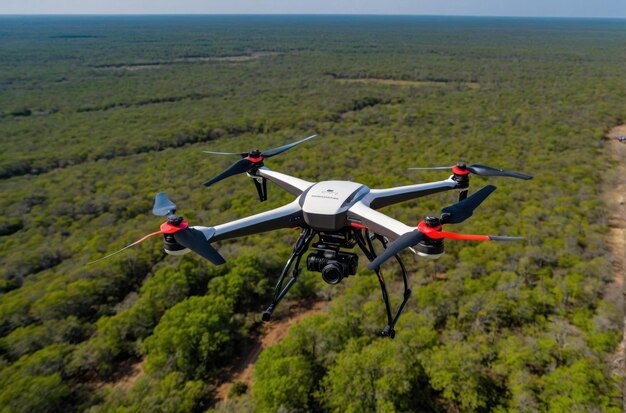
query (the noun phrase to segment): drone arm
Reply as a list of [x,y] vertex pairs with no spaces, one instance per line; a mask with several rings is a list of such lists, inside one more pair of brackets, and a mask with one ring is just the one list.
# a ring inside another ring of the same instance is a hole
[[428,183],[404,186],[386,189],[372,189],[364,198],[362,202],[371,208],[378,209],[390,205],[424,196],[457,188],[458,183],[450,178],[447,180]]
[[289,204],[272,210],[234,221],[213,227],[193,227],[203,232],[208,242],[213,242],[243,236],[260,233],[277,229],[297,227],[303,225],[302,211],[297,199]]
[[257,170],[255,175],[269,180],[281,188],[292,194],[297,196],[303,193],[307,189],[313,185],[313,183],[308,181],[271,170],[266,167],[262,167]]
[[348,209],[347,218],[351,225],[355,226],[364,227],[378,234],[386,237],[392,241],[404,234],[414,231],[416,229],[407,225],[369,207],[362,202],[358,202]]

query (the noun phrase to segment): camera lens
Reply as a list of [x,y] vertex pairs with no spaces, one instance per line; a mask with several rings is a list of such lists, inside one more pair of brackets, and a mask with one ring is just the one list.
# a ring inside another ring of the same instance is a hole
[[336,262],[331,262],[325,266],[322,270],[322,277],[325,282],[332,285],[337,284],[341,281],[344,275],[344,268],[340,263]]
[[307,258],[307,268],[310,272],[311,271],[321,272],[328,261],[323,255],[319,255],[318,253],[312,253],[314,254],[310,254]]

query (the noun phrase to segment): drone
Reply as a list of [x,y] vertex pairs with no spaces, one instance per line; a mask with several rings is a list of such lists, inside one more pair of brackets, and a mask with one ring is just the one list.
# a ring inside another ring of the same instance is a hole
[[[525,239],[521,237],[464,234],[443,231],[443,225],[461,223],[471,217],[474,211],[497,187],[488,185],[468,196],[470,175],[511,177],[524,180],[533,179],[529,175],[482,165],[461,163],[448,167],[409,168],[415,170],[449,170],[453,173],[446,180],[382,189],[372,189],[361,183],[342,180],[311,182],[272,170],[263,164],[265,160],[282,153],[315,137],[315,135],[267,151],[253,150],[248,152],[232,153],[203,151],[214,155],[237,156],[241,158],[221,173],[203,184],[208,187],[226,178],[244,173],[253,180],[260,202],[267,201],[267,180],[293,195],[295,199],[286,205],[261,213],[215,226],[192,226],[177,213],[177,207],[164,192],[157,193],[152,211],[154,215],[167,218],[158,231],[147,235],[127,246],[94,262],[108,258],[155,235],[162,235],[166,254],[182,255],[192,251],[215,265],[225,264],[225,260],[213,246],[214,242],[285,228],[299,228],[301,232],[276,284],[272,302],[262,314],[262,321],[269,321],[274,310],[297,280],[302,271],[299,264],[310,247],[312,251],[306,258],[306,270],[319,273],[326,283],[334,285],[357,272],[359,256],[349,251],[358,247],[369,261],[367,267],[377,275],[386,311],[387,323],[380,334],[391,338],[395,337],[395,326],[411,294],[406,268],[399,254],[403,250],[410,249],[421,257],[438,258],[444,253],[444,239],[478,241],[512,241]],[[442,208],[440,216],[427,216],[414,228],[378,211],[382,207],[449,190],[458,191],[458,203]],[[380,266],[392,257],[398,262],[402,275],[404,287],[402,303],[393,312]],[[378,255],[374,248],[374,242],[380,243],[383,249]]]

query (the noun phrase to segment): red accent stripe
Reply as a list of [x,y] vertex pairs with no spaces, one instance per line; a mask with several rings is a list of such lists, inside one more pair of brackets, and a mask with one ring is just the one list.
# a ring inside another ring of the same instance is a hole
[[162,232],[161,231],[157,231],[149,234],[126,246],[119,250],[101,258],[94,261],[89,262],[88,265],[96,263],[111,257],[117,254],[142,242],[148,238],[153,236],[156,235],[162,234]]
[[469,170],[460,168],[455,165],[455,166],[452,167],[452,172],[457,175],[466,175],[470,173]]
[[368,229],[368,227],[361,224],[355,223],[356,222],[352,222],[349,224],[353,227],[361,229]]
[[254,163],[257,163],[263,161],[264,158],[262,156],[256,157],[247,156],[249,157],[245,158]]
[[164,222],[161,226],[161,232],[164,234],[172,234],[177,232],[188,227],[188,223],[187,221],[183,221],[180,225],[176,226],[168,222]]
[[162,234],[164,233],[161,231],[157,231],[152,233],[151,233],[141,238],[133,243],[132,245],[135,245],[141,242],[142,242],[148,238],[155,235]]
[[425,221],[421,221],[418,225],[417,229],[429,238],[434,239],[440,239],[444,238],[458,240],[483,241],[488,241],[490,240],[489,236],[483,235],[459,234],[460,233],[447,232],[441,231],[442,226],[440,225],[436,227],[429,227]]
[[[480,235],[462,234],[450,232],[438,232],[436,238],[445,238],[457,240],[483,241],[488,241],[490,240],[489,236],[484,235]],[[430,238],[435,238],[434,236]]]

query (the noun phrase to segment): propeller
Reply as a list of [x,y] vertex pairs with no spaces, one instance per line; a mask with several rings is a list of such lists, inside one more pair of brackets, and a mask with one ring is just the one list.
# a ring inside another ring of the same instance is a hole
[[467,165],[464,163],[460,162],[453,166],[412,168],[408,168],[411,170],[445,170],[452,169],[452,172],[457,175],[466,175],[470,173],[481,176],[504,176],[527,180],[532,179],[532,176],[519,172],[500,169],[478,164]]
[[263,160],[282,153],[296,146],[317,136],[318,135],[313,135],[304,139],[285,145],[262,152],[257,149],[248,152],[234,153],[222,152],[202,151],[206,153],[220,155],[235,155],[243,157],[233,164],[223,172],[204,183],[205,186],[210,186],[228,177],[243,173],[248,172],[252,169],[263,166]]
[[492,185],[487,185],[476,192],[469,197],[452,205],[441,208],[442,215],[441,219],[442,223],[460,223],[466,220],[472,216],[474,211],[492,192],[496,190],[496,187]]
[[424,240],[437,240],[446,238],[457,240],[484,241],[510,241],[523,240],[523,237],[514,237],[464,234],[442,231],[442,224],[451,223],[460,223],[466,220],[473,215],[473,211],[497,188],[492,185],[488,185],[467,198],[457,203],[443,208],[441,218],[435,217],[428,217],[419,223],[416,229],[410,232],[405,233],[389,244],[385,250],[368,265],[369,269],[374,270],[387,260],[405,249],[413,246]]
[[157,216],[167,216],[167,221],[160,226],[160,230],[146,235],[136,241],[113,253],[89,263],[92,264],[109,258],[156,235],[164,235],[166,242],[171,241],[170,236],[178,244],[195,252],[215,265],[220,265],[225,263],[224,259],[210,244],[203,233],[195,228],[189,227],[188,222],[181,217],[175,214],[176,206],[168,197],[166,193],[161,192],[156,195],[152,213]]

